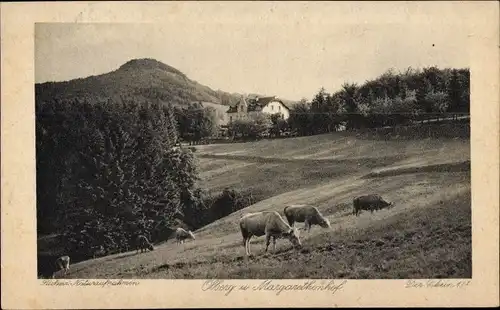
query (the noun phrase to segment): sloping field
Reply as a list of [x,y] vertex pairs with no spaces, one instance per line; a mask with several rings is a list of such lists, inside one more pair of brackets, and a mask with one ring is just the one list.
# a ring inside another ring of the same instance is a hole
[[263,199],[304,187],[308,188],[322,183],[352,175],[357,177],[372,172],[376,173],[391,169],[405,169],[435,165],[431,170],[447,169],[446,165],[451,165],[450,169],[455,171],[468,170],[467,163],[470,159],[469,140],[448,139],[406,140],[370,140],[360,139],[344,133],[287,139],[242,143],[198,146],[196,153],[199,161],[202,181],[200,186],[217,192],[227,187],[234,187],[240,189],[252,190],[254,196]]
[[[75,264],[66,276],[70,278],[396,278],[471,277],[470,160],[469,141],[454,139],[402,140],[365,140],[343,134],[335,134],[247,143],[198,146],[197,153],[203,186],[215,191],[227,187],[250,189],[262,200],[255,204],[201,228],[196,232],[197,240],[178,246],[170,240],[156,246],[155,251],[141,254],[124,253]],[[331,229],[323,229],[314,225],[310,233],[302,233],[302,250],[292,249],[288,240],[278,240],[276,253],[264,253],[265,244],[264,237],[252,239],[251,247],[253,256],[246,259],[237,220],[243,213],[265,210],[275,210],[281,213],[287,203],[312,203],[333,223]],[[366,211],[358,217],[352,215],[352,199],[358,194],[377,192],[386,199],[395,203],[395,207],[371,213]]]

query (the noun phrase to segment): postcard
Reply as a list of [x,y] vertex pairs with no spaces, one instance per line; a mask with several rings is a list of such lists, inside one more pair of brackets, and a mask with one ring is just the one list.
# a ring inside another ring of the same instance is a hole
[[137,2],[1,3],[2,187],[2,308],[10,309],[241,307],[498,306],[499,250],[499,11],[495,2],[468,1],[456,2],[248,2],[145,1]]

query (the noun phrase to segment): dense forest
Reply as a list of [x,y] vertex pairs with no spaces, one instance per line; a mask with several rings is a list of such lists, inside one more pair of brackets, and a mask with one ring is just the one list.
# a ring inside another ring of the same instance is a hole
[[428,119],[436,119],[461,115],[468,115],[470,106],[470,69],[445,69],[441,70],[435,67],[429,67],[422,70],[416,70],[409,68],[403,73],[394,73],[391,69],[374,80],[367,81],[361,85],[346,82],[339,91],[329,94],[322,87],[310,103],[303,100],[292,108],[288,122],[290,127],[300,135],[307,135],[318,134],[337,130],[340,125],[344,125],[347,129],[370,128],[404,125]]

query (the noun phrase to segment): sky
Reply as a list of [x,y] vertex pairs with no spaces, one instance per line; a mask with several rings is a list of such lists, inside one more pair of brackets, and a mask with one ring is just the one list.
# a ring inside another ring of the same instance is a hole
[[218,9],[210,7],[215,13],[196,11],[181,7],[173,18],[147,23],[37,23],[35,27],[35,82],[61,81],[106,73],[135,58],[152,58],[179,69],[191,79],[212,88],[231,92],[273,95],[291,100],[310,99],[322,87],[331,92],[338,91],[344,82],[362,83],[379,75],[390,69],[403,70],[409,67],[418,68],[429,66],[464,68],[469,66],[467,40],[471,33],[463,13],[450,11],[446,20],[436,12],[398,2],[378,6],[380,14],[373,15],[374,6],[368,2],[359,7],[340,5],[319,6],[318,2],[281,5],[275,3],[257,4],[244,7],[239,3]]

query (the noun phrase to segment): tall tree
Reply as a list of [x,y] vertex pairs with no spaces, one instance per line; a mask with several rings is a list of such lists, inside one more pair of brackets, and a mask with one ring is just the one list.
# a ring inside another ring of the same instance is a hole
[[305,135],[309,135],[313,133],[311,129],[312,119],[310,111],[310,105],[303,99],[290,110],[290,116],[288,120],[289,125],[292,130],[296,131],[298,135],[304,136]]
[[427,100],[427,94],[432,93],[433,89],[431,83],[425,78],[423,78],[420,82],[418,88],[416,92],[417,108],[417,114],[423,114],[425,119],[426,115],[430,115],[433,111],[433,104]]
[[347,128],[359,128],[361,121],[361,116],[358,107],[359,101],[358,92],[358,88],[357,84],[353,83],[344,83],[340,92],[344,105],[346,113],[347,119]]
[[448,111],[451,112],[462,112],[461,105],[462,100],[461,96],[461,92],[458,73],[458,70],[453,69],[452,71],[451,69],[451,74],[450,79],[447,86],[447,94],[449,102],[448,107]]

